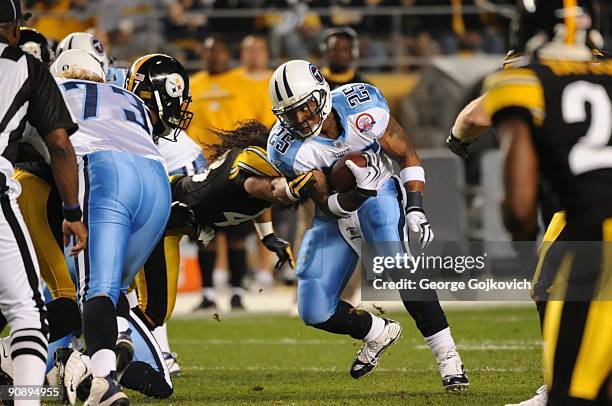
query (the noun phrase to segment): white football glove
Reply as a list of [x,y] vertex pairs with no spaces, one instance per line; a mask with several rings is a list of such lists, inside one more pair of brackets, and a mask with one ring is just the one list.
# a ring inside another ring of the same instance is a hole
[[422,249],[424,249],[433,241],[434,235],[430,225],[423,211],[414,210],[406,214],[406,219],[409,227],[411,231],[420,233],[420,244]]
[[369,151],[361,154],[366,158],[367,164],[365,167],[360,167],[350,160],[346,160],[346,165],[356,178],[356,186],[363,191],[374,196],[379,188],[381,180],[381,176],[382,172],[380,168],[380,157],[376,154]]
[[420,243],[421,249],[425,249],[432,241],[434,237],[434,234],[424,212],[422,201],[422,194],[419,192],[407,192],[406,220],[410,230],[416,233],[420,233]]

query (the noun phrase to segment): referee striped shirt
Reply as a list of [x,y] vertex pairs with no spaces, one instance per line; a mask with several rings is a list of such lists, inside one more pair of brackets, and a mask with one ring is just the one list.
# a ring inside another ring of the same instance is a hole
[[60,91],[55,81],[47,69],[42,63],[18,48],[12,47],[0,39],[0,152],[0,188],[6,187],[6,177],[11,177],[13,172],[13,166],[17,153],[17,144],[23,134],[26,122],[30,123],[43,137],[59,128],[65,128],[69,135],[75,132],[79,128],[73,120]]

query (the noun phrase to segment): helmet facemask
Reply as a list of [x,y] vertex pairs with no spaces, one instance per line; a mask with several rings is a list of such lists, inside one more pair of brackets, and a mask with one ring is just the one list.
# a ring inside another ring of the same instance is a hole
[[[327,105],[329,96],[327,91],[323,89],[318,89],[313,91],[305,97],[290,106],[278,109],[273,109],[274,114],[278,117],[282,127],[299,137],[304,138],[319,134],[322,128],[323,122],[329,113],[330,110]],[[310,121],[316,116],[320,117],[315,127],[311,127]],[[303,117],[301,122],[299,121],[298,112],[304,112]],[[314,101],[315,106],[314,110],[311,106]]]

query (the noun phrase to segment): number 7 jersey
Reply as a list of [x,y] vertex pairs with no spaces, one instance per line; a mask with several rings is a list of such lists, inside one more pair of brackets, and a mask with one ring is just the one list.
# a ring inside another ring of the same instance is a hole
[[391,160],[382,152],[378,139],[385,133],[390,117],[389,108],[383,96],[377,88],[368,84],[360,83],[351,83],[338,88],[332,91],[332,114],[335,114],[341,128],[340,136],[335,140],[319,136],[313,136],[306,138],[295,137],[277,122],[271,131],[267,149],[268,156],[273,165],[282,173],[290,179],[313,169],[325,170],[331,167],[335,161],[350,153],[371,150],[381,155],[381,183],[393,176],[393,168]]
[[507,115],[522,117],[531,127],[532,139],[539,158],[539,170],[551,183],[563,206],[568,212],[568,219],[580,217],[580,221],[597,222],[612,216],[612,104],[612,60],[588,61],[546,60],[537,60],[523,68],[503,70],[488,77],[484,85],[486,95],[484,101],[485,110],[491,115],[494,124]]
[[111,151],[126,152],[160,161],[165,167],[166,163],[153,141],[152,134],[153,129],[149,112],[141,99],[129,91],[112,85],[83,80],[63,79],[56,79],[62,93],[73,117],[80,127],[70,138],[77,156],[81,156],[98,151]]

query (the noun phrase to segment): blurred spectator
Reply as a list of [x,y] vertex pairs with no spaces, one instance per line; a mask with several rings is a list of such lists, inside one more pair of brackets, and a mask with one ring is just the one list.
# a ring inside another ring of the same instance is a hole
[[56,42],[59,41],[72,32],[80,32],[85,31],[95,26],[96,22],[94,17],[95,13],[92,7],[91,1],[81,0],[47,0],[45,1],[26,2],[27,7],[32,9],[35,18],[32,23],[32,27],[42,33],[49,39]]
[[324,64],[321,72],[330,86],[332,90],[347,83],[369,83],[366,79],[359,74],[354,66],[355,61],[359,56],[359,39],[357,33],[351,28],[346,27],[342,28],[332,28],[326,32],[321,43],[321,49],[324,60]]
[[249,35],[242,40],[240,48],[240,56],[241,66],[236,69],[242,76],[245,81],[251,97],[253,105],[252,107],[255,118],[270,129],[277,119],[272,112],[272,104],[268,94],[269,81],[273,71],[268,67],[269,61],[269,52],[267,40],[263,36]]
[[168,14],[164,19],[164,31],[166,39],[171,40],[190,38],[201,38],[204,33],[204,29],[207,22],[206,16],[202,14],[194,15],[190,12],[203,10],[203,5],[201,1],[197,0],[172,0],[167,7]]
[[[100,38],[108,40],[107,46],[111,49],[111,53],[119,60],[128,61],[138,56],[151,52],[162,52],[166,50],[166,42],[161,35],[160,22],[152,16],[162,5],[161,0],[99,0],[98,10],[99,20],[97,33]],[[166,52],[174,55],[174,52]]]
[[319,41],[318,38],[321,28],[321,20],[317,13],[311,12],[306,2],[302,2],[295,0],[287,0],[289,7],[279,15],[277,14],[267,16],[267,23],[271,28],[272,41],[280,46],[274,48],[280,48],[282,53],[282,57],[289,59],[310,59],[310,55],[316,55]]

